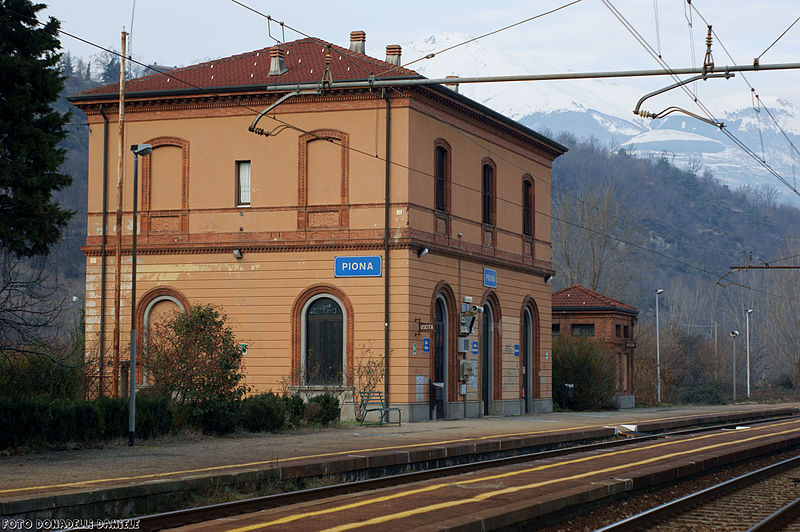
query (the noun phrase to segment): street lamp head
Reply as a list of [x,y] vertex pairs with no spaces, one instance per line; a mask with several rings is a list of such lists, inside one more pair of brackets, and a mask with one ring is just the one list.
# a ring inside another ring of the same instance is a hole
[[663,293],[665,291],[662,289],[658,289],[655,291],[656,295]]
[[737,337],[739,333],[737,330],[735,330],[730,333],[730,336],[733,338]]
[[152,145],[148,144],[135,144],[131,146],[131,150],[135,156],[142,156],[149,155],[152,151]]
[[748,309],[746,312],[746,314],[748,314],[752,313],[754,309]]

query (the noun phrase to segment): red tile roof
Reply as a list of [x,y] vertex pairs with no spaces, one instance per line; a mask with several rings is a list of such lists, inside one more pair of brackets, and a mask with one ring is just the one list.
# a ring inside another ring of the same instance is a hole
[[[170,70],[169,75],[155,74],[127,81],[126,94],[142,92],[183,91],[189,90],[252,86],[256,88],[271,85],[321,82],[325,66],[326,43],[316,38],[306,38],[281,45],[285,55],[285,61],[288,71],[279,76],[269,76],[271,47],[195,65]],[[418,73],[335,45],[330,46],[332,61],[330,67],[333,81],[367,80],[372,75],[385,79],[409,77],[421,77]],[[85,91],[76,96],[107,95],[118,93],[118,84],[110,84]]]
[[579,285],[574,285],[557,291],[552,294],[552,305],[553,309],[591,309],[595,310],[606,309],[613,309],[631,312],[638,312],[636,308]]

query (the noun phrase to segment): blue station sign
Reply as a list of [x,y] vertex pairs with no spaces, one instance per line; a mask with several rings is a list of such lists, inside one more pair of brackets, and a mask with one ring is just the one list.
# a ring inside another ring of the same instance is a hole
[[382,256],[354,256],[352,257],[335,257],[335,277],[382,277]]
[[497,274],[496,270],[491,269],[487,268],[483,268],[483,276],[484,278],[483,283],[484,287],[497,288]]

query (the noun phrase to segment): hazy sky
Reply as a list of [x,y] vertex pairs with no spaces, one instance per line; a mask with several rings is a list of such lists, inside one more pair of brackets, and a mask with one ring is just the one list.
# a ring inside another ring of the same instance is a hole
[[[60,19],[64,30],[101,45],[119,49],[121,28],[133,28],[132,43],[134,58],[149,63],[180,66],[262,48],[276,42],[269,38],[267,20],[229,0],[52,0],[45,13]],[[569,0],[505,1],[500,2],[474,1],[341,2],[241,0],[246,4],[307,34],[347,46],[351,30],[364,30],[367,34],[367,53],[383,59],[386,44],[407,42],[443,33],[460,32],[474,37],[566,4]],[[657,68],[657,64],[640,46],[601,0],[585,0],[565,9],[481,40],[482,44],[510,52],[533,63],[556,65],[559,71],[589,71]],[[793,0],[693,0],[692,5],[710,22],[737,64],[751,64],[800,14],[800,4]],[[659,46],[663,56],[672,67],[693,66],[686,3],[679,0],[613,0],[613,4],[654,48]],[[762,73],[747,76],[763,97],[783,97],[800,106],[800,74],[794,72]],[[800,62],[800,22],[760,59],[762,63]],[[692,12],[695,63],[701,66],[705,50],[706,25],[696,12]],[[98,51],[64,35],[61,42],[66,50],[85,59]],[[750,90],[739,80],[728,82],[720,96],[720,104],[734,91],[742,102]],[[712,52],[717,66],[733,63],[716,41]],[[303,36],[286,28],[284,37],[288,42]],[[280,27],[272,23],[272,33],[280,38]],[[403,56],[404,62],[415,58]]]

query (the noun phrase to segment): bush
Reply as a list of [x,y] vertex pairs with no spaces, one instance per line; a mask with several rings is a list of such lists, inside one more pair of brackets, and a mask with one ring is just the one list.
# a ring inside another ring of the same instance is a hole
[[581,410],[613,409],[613,394],[615,390],[616,361],[613,353],[594,340],[581,337],[559,336],[554,339],[553,348],[553,399],[556,404],[564,404],[564,383],[574,384],[574,397],[566,403],[569,408]]
[[102,397],[95,400],[94,404],[98,411],[100,431],[99,438],[104,439],[110,439],[122,437],[127,435],[129,423],[128,410],[128,399],[122,398],[110,398]]
[[[237,401],[246,394],[248,388],[244,385],[243,348],[237,344],[231,328],[225,325],[226,316],[212,305],[195,305],[163,322],[154,324],[148,339],[148,348],[143,355],[144,362],[153,377],[155,395],[172,398],[176,403],[212,403]],[[209,405],[210,410],[218,407]]]
[[311,398],[306,406],[306,424],[316,424],[326,426],[331,422],[338,421],[340,413],[339,399],[331,394],[322,394]]
[[677,387],[673,388],[678,404],[694,404],[717,405],[726,403],[728,398],[727,394],[723,391],[710,385],[705,386],[689,387]]
[[[164,397],[157,397],[144,394],[136,396],[136,436],[142,438],[151,438],[160,435],[167,434],[174,430],[174,415],[168,398]],[[126,405],[125,411],[126,415],[129,411]]]
[[298,395],[291,396],[285,395],[282,397],[285,406],[286,416],[286,422],[289,428],[298,427],[303,424],[305,417],[305,405],[302,398]]
[[272,431],[282,430],[285,426],[286,422],[286,403],[278,396],[272,393],[251,396],[242,401],[241,416],[241,424],[244,429],[251,432]]
[[195,402],[182,405],[180,408],[186,412],[186,418],[191,426],[193,426],[201,430],[203,434],[210,435],[223,435],[232,433],[237,429],[240,409],[240,401],[208,400],[210,401]]

